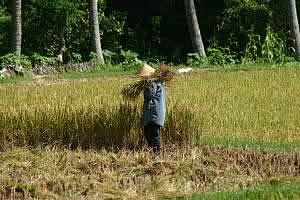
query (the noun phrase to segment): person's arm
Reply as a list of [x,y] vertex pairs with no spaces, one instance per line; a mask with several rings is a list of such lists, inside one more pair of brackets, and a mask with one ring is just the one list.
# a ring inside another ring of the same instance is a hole
[[150,100],[151,98],[155,97],[156,93],[157,87],[156,83],[152,83],[147,87],[145,88],[144,93],[145,98]]
[[147,105],[148,110],[149,109],[151,108],[151,104],[153,104],[153,99],[156,98],[157,87],[156,83],[151,83],[149,86],[144,89],[144,101]]

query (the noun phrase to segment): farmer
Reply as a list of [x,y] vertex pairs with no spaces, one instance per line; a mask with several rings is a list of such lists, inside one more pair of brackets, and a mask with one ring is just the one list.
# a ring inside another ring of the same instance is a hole
[[[141,119],[141,124],[144,130],[144,134],[149,147],[152,148],[155,153],[160,154],[160,128],[164,125],[166,109],[165,100],[165,89],[162,82],[157,80],[149,81],[149,84],[144,89],[144,98],[143,113]],[[137,76],[145,78],[149,78],[155,73],[155,69],[146,64],[144,64],[141,69],[137,72]]]

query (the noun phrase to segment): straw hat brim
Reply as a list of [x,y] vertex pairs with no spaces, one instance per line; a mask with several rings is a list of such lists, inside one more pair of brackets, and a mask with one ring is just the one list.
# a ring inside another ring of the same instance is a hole
[[155,73],[155,69],[150,66],[146,64],[144,64],[137,72],[134,77],[139,78],[139,77],[144,78],[150,77],[151,76]]

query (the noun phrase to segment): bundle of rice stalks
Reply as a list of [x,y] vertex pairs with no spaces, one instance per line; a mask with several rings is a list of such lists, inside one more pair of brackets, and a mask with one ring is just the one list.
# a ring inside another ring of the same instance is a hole
[[147,87],[153,82],[160,82],[166,84],[174,78],[175,74],[175,72],[170,69],[169,68],[168,66],[164,65],[160,65],[158,69],[156,69],[154,73],[150,76],[144,77],[137,77],[135,82],[128,84],[122,89],[121,93],[124,99],[136,100],[142,91]]
[[160,65],[158,69],[155,72],[149,79],[150,80],[157,81],[166,82],[166,83],[172,80],[175,75],[175,72],[169,69],[167,65]]

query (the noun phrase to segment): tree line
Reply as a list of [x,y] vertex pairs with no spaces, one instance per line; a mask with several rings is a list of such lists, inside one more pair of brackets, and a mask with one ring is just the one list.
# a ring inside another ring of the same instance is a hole
[[133,57],[138,55],[145,60],[153,59],[161,62],[186,63],[190,60],[201,63],[206,61],[202,58],[208,57],[211,63],[221,59],[225,63],[233,63],[246,61],[269,60],[277,62],[293,56],[300,61],[300,37],[297,13],[300,2],[295,0],[271,0],[267,1],[259,0],[186,0],[180,1],[168,0],[164,1],[154,0],[84,0],[80,1],[74,0],[0,0],[0,56],[4,57],[8,55],[25,56],[31,61],[44,58],[53,58],[60,63],[77,62],[82,62],[95,59],[102,64],[107,61],[114,62],[121,62],[120,55],[133,53]]

